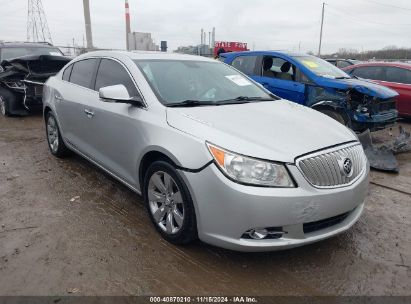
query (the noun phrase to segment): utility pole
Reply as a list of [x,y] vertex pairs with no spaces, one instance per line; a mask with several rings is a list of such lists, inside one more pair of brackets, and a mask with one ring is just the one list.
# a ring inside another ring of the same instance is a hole
[[325,4],[326,3],[323,3],[322,8],[322,16],[321,23],[320,38],[319,43],[318,56],[322,55],[321,54],[322,39],[323,31],[324,16]]
[[126,28],[126,49],[129,50],[130,50],[129,39],[129,35],[131,32],[130,22],[130,18],[129,5],[128,0],[125,0],[125,10]]
[[83,0],[84,15],[85,21],[86,38],[87,44],[87,49],[93,49],[92,34],[91,24],[90,11],[89,0]]

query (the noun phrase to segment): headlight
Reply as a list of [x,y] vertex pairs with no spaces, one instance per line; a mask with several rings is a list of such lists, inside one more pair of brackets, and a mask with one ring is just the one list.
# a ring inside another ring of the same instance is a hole
[[246,184],[270,187],[295,187],[294,183],[291,178],[287,170],[283,164],[278,164],[271,162],[264,161],[237,154],[223,149],[209,143],[206,144],[216,163],[226,176],[235,181]]

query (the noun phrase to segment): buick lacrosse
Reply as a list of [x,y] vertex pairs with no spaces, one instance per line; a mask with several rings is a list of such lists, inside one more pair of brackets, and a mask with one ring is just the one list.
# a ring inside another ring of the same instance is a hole
[[43,104],[48,143],[51,153],[57,157],[67,156],[73,150],[144,197],[149,216],[159,233],[168,241],[175,244],[186,244],[198,238],[207,243],[230,249],[244,251],[267,251],[294,247],[328,238],[349,229],[361,215],[368,186],[369,166],[360,143],[354,133],[344,126],[321,113],[277,97],[232,67],[211,59],[188,55],[98,51],[79,56],[68,64],[55,76],[50,78],[44,87]]

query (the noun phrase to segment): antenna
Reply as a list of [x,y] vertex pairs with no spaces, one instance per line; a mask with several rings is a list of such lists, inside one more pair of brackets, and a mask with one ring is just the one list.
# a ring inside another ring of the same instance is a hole
[[48,25],[46,17],[41,0],[28,0],[28,8],[27,31],[27,41],[38,42],[48,42],[53,43],[51,36]]

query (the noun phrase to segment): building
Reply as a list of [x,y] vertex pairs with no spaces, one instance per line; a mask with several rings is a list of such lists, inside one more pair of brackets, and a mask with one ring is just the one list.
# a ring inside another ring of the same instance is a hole
[[180,53],[194,55],[199,55],[207,57],[212,57],[213,55],[213,49],[210,48],[209,45],[203,44],[200,45],[192,46],[181,46],[177,48],[178,49],[173,52]]
[[152,51],[159,51],[159,46],[155,44],[153,39],[150,33],[137,32],[133,32],[128,34],[128,39],[130,51],[131,50]]

